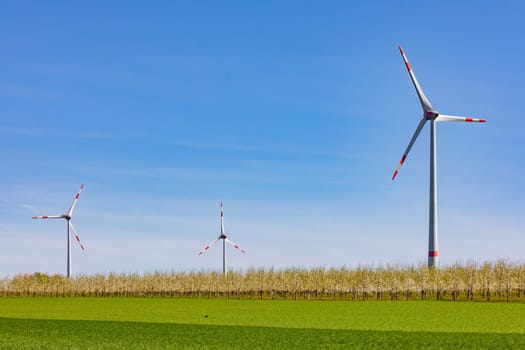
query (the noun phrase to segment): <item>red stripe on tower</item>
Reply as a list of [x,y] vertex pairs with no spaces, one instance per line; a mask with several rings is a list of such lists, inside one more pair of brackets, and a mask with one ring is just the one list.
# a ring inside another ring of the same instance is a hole
[[405,63],[408,70],[409,71],[411,71],[411,67],[408,61],[405,62]]
[[406,155],[403,155],[402,160],[401,158],[400,164],[403,164],[406,159]]
[[468,122],[473,122],[473,118],[465,118],[465,121]]
[[428,256],[431,257],[438,257],[438,251],[429,251]]

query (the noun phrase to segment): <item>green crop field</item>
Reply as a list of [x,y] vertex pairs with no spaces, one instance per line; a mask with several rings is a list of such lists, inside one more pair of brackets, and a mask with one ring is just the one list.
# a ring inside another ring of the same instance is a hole
[[247,349],[358,348],[405,349],[410,348],[525,349],[525,303],[432,302],[408,301],[404,302],[340,301],[300,301],[242,300],[127,298],[0,298],[0,349],[204,349]]

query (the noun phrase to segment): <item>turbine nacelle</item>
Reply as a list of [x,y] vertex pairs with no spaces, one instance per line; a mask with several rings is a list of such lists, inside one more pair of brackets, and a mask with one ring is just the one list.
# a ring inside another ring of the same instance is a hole
[[431,109],[426,111],[425,110],[424,117],[426,120],[434,120],[439,116],[439,112],[438,112],[435,110]]

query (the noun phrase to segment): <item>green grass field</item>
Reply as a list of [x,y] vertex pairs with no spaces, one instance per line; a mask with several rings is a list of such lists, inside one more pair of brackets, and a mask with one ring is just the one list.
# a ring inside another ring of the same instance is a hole
[[184,299],[86,298],[2,298],[0,302],[0,349],[7,349],[203,349],[245,349],[322,348],[405,349],[410,348],[525,349],[525,304],[511,303],[416,302],[280,301]]

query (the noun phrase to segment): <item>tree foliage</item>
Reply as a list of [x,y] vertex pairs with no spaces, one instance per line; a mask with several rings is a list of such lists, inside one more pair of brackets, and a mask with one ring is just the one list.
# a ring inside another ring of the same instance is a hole
[[346,268],[316,268],[256,269],[252,268],[245,271],[230,271],[225,275],[212,271],[184,272],[162,272],[122,274],[117,273],[84,275],[68,278],[58,275],[49,275],[38,272],[31,274],[20,274],[10,278],[0,279],[0,296],[5,297],[27,296],[40,297],[161,297],[263,299],[317,300],[322,299],[353,300],[418,300],[523,301],[525,297],[525,265],[503,261],[496,262],[456,264],[438,269],[421,266],[390,266]]

